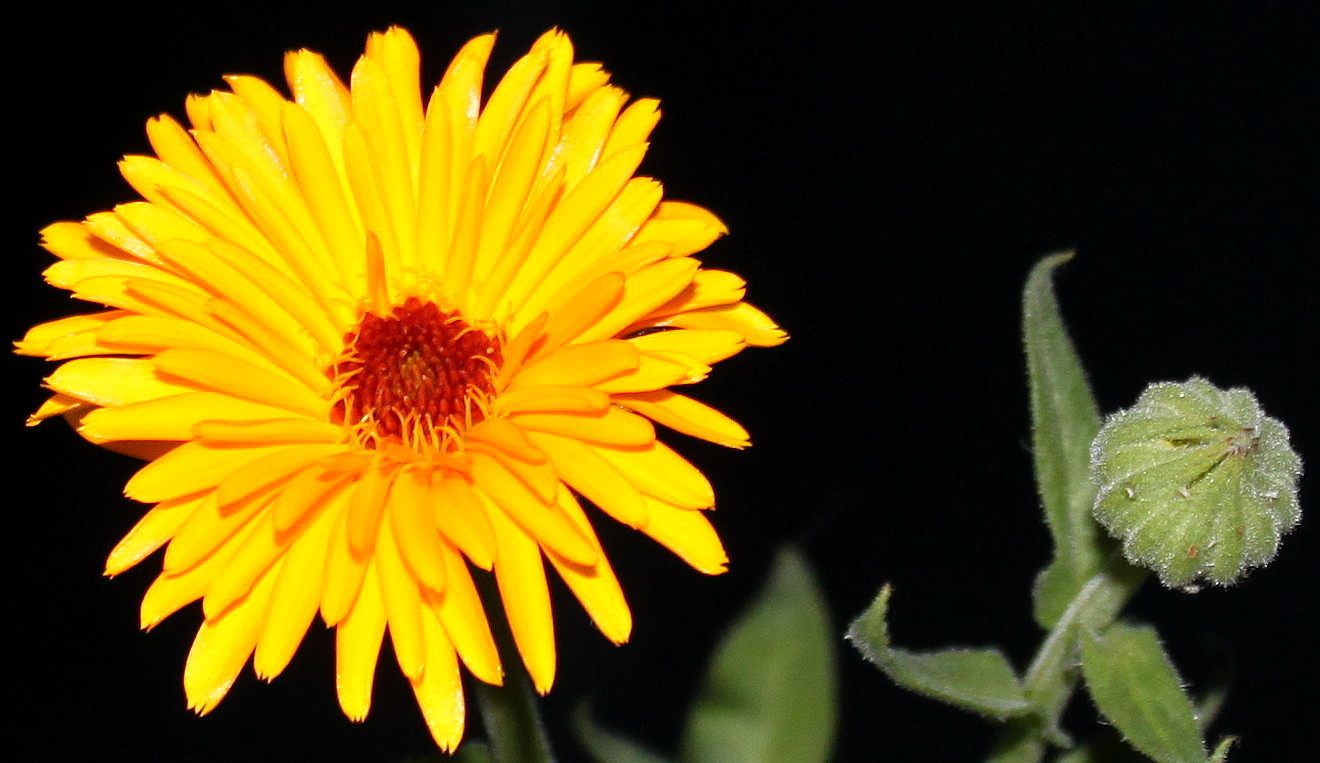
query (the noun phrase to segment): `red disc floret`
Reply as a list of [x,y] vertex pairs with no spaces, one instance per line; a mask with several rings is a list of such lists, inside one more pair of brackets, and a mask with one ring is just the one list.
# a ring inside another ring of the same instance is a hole
[[455,311],[444,311],[434,303],[411,297],[385,317],[366,312],[356,330],[346,337],[344,353],[329,372],[340,388],[333,410],[334,419],[358,431],[364,445],[375,446],[381,438],[392,438],[410,446],[437,440],[441,431],[459,432],[484,418],[483,402],[493,394],[493,378],[502,358],[498,339],[470,325]]

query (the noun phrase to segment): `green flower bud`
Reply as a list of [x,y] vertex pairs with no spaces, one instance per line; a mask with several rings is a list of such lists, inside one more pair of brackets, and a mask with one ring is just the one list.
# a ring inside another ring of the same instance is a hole
[[1236,581],[1249,569],[1267,564],[1275,556],[1282,536],[1301,519],[1296,490],[1302,462],[1289,445],[1287,429],[1280,421],[1265,416],[1251,392],[1245,389],[1221,390],[1200,377],[1181,383],[1150,384],[1133,407],[1109,416],[1091,447],[1092,475],[1100,488],[1093,508],[1096,519],[1121,542],[1129,562],[1156,570],[1165,586],[1194,590],[1199,579],[1226,586]]

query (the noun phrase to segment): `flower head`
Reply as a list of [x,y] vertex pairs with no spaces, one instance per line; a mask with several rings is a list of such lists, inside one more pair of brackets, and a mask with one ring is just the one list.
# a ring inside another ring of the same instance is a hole
[[542,693],[553,684],[556,657],[544,562],[556,570],[609,640],[623,643],[632,629],[629,609],[579,498],[650,536],[705,574],[722,572],[727,558],[706,516],[714,495],[702,473],[657,439],[653,423],[730,447],[746,446],[747,433],[729,417],[671,389],[702,380],[713,364],[749,346],[774,346],[786,337],[764,314],[743,301],[744,283],[732,273],[703,269],[692,256],[725,232],[720,220],[699,206],[664,200],[657,180],[634,176],[659,115],[654,99],[632,101],[597,64],[575,63],[568,36],[554,30],[541,37],[482,101],[482,78],[493,35],[467,42],[423,105],[417,47],[406,31],[372,34],[346,86],[317,53],[296,50],[284,60],[291,99],[253,76],[228,77],[229,89],[187,99],[188,130],[166,115],[146,125],[155,156],[127,156],[120,170],[142,199],[44,230],[44,246],[61,259],[44,274],[50,283],[108,309],[36,325],[18,344],[18,352],[64,361],[46,381],[55,394],[30,421],[63,414],[87,440],[149,460],[126,485],[127,496],[154,505],[109,555],[105,573],[116,576],[164,546],[163,569],[141,602],[143,628],[200,599],[205,617],[187,660],[183,682],[190,708],[205,714],[221,700],[250,656],[257,675],[270,680],[284,669],[317,614],[336,631],[338,699],[350,719],[366,717],[376,661],[386,630],[438,746],[451,750],[461,738],[465,714],[459,663],[481,681],[500,683],[502,670],[470,568],[493,571],[521,659]]

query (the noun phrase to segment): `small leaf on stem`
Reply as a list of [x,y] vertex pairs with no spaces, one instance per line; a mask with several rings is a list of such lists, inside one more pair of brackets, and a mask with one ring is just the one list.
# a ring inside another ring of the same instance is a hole
[[1207,757],[1192,705],[1171,662],[1161,646],[1154,628],[1147,626],[1130,626],[1119,623],[1111,627],[1100,636],[1089,630],[1082,636],[1082,669],[1088,691],[1100,711],[1135,749],[1156,760],[1169,763],[1199,763],[1206,761]]
[[891,588],[886,584],[868,609],[852,623],[848,637],[867,659],[876,665],[894,682],[917,693],[999,720],[1028,713],[1033,709],[1008,661],[998,650],[961,648],[919,653],[891,647],[887,621],[887,611]]
[[1029,274],[1023,296],[1023,326],[1033,426],[1032,448],[1038,489],[1054,545],[1054,559],[1041,574],[1033,591],[1036,618],[1041,627],[1051,628],[1083,585],[1098,571],[1105,552],[1103,535],[1098,532],[1090,512],[1095,492],[1088,469],[1090,444],[1100,426],[1099,412],[1080,361],[1061,318],[1052,279],[1055,269],[1072,258],[1072,252],[1044,257]]

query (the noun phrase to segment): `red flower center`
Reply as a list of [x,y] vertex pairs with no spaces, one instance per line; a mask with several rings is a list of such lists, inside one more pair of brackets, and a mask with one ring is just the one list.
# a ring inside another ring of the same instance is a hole
[[351,427],[363,447],[376,448],[382,438],[391,438],[416,449],[439,448],[446,434],[455,434],[485,418],[484,402],[494,393],[493,379],[502,359],[499,339],[469,325],[457,312],[443,311],[435,304],[412,297],[386,317],[365,313],[357,329],[345,337],[345,351],[328,372],[339,386],[332,414],[335,421]]

